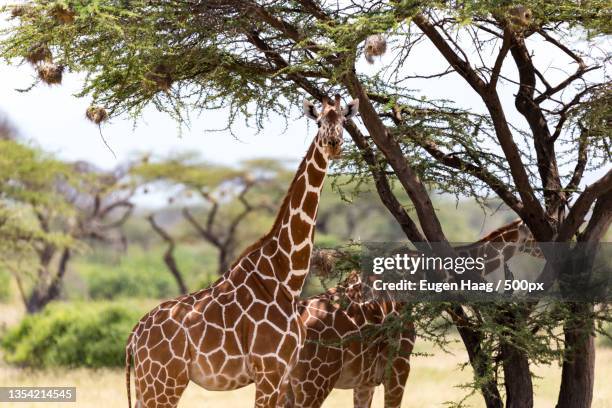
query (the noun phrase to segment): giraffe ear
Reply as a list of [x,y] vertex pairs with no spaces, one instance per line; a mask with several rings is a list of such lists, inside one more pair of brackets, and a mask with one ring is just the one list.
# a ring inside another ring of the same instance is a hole
[[305,116],[309,118],[314,120],[318,120],[318,113],[313,103],[307,100],[303,100],[303,109]]
[[349,119],[356,115],[358,113],[359,103],[359,99],[355,99],[348,104],[346,106],[343,110],[343,114],[345,118],[345,119]]

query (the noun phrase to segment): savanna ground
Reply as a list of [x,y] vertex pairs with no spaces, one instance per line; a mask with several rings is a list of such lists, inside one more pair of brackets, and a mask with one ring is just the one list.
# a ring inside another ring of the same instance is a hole
[[[449,353],[436,349],[429,343],[417,340],[415,352],[429,355],[415,355],[412,360],[412,369],[402,406],[414,408],[442,407],[447,402],[459,402],[466,394],[464,390],[458,386],[471,380],[471,370],[468,366],[462,370],[460,365],[468,360],[464,349],[458,339],[448,347]],[[77,390],[77,401],[74,405],[80,408],[123,407],[127,405],[124,373],[123,369],[87,369],[83,368],[38,370],[22,369],[0,362],[0,385],[5,386],[75,386]],[[187,389],[181,401],[181,407],[222,406],[242,407],[251,405],[254,398],[254,386],[228,392],[210,392],[192,383]],[[612,376],[612,348],[603,346],[598,342],[596,361],[595,386],[593,408],[605,408],[612,407],[612,389],[609,385],[609,380]],[[560,379],[560,369],[557,365],[535,367],[535,407],[553,407],[556,400]],[[334,390],[324,405],[325,408],[336,408],[352,406],[352,390]],[[20,313],[18,305],[0,305],[1,324],[9,325],[18,321]],[[71,405],[66,403],[4,403],[2,407],[20,408],[45,406],[51,408],[64,408]],[[478,394],[465,400],[469,407],[483,407],[482,399]],[[382,387],[377,387],[373,407],[384,407]]]

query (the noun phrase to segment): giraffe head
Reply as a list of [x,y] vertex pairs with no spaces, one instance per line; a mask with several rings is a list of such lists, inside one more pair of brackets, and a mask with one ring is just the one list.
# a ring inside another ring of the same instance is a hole
[[518,242],[520,246],[520,252],[528,254],[532,256],[540,258],[545,258],[540,247],[537,243],[534,237],[529,228],[523,220],[517,220],[518,228]]
[[358,110],[359,100],[355,99],[348,104],[342,109],[340,105],[340,95],[336,95],[333,102],[325,96],[322,101],[322,111],[319,113],[313,104],[307,100],[304,101],[304,112],[306,116],[316,121],[319,129],[317,135],[318,142],[328,154],[330,158],[334,158],[340,155],[343,139],[343,129],[345,121],[354,116]]

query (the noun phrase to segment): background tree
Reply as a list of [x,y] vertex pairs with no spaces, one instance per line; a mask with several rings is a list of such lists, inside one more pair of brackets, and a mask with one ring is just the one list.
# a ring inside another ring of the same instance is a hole
[[7,137],[0,140],[0,213],[1,261],[12,273],[17,283],[20,295],[28,313],[36,313],[42,310],[47,304],[60,296],[61,288],[73,251],[93,240],[116,245],[126,246],[120,228],[130,216],[133,206],[130,200],[133,190],[120,183],[126,172],[122,168],[112,172],[102,172],[83,162],[71,164],[61,162],[19,142],[15,137]]
[[[145,184],[160,183],[174,193],[168,198],[170,205],[182,204],[181,215],[198,237],[214,247],[217,252],[217,273],[222,274],[228,270],[238,251],[255,237],[245,236],[244,224],[253,222],[257,216],[271,216],[276,209],[272,203],[277,201],[283,191],[288,173],[280,162],[262,159],[244,162],[240,167],[234,168],[204,163],[189,157],[180,157],[157,162],[147,161],[131,172]],[[182,293],[188,292],[174,256],[176,241],[172,234],[157,221],[155,215],[151,214],[148,219],[152,227],[168,245],[164,257],[164,261],[177,282],[178,286]],[[182,238],[191,240],[193,233]]]
[[[150,103],[180,119],[185,109],[228,108],[230,124],[242,114],[259,128],[272,111],[288,116],[305,94],[317,99],[336,92],[346,97],[359,97],[362,128],[351,121],[345,125],[353,142],[336,170],[372,180],[382,201],[410,240],[440,242],[445,253],[453,254],[428,192],[428,187],[481,200],[495,195],[525,221],[538,241],[599,241],[610,222],[609,202],[612,189],[610,158],[608,53],[598,45],[609,33],[609,5],[602,1],[523,1],[520,6],[506,1],[467,1],[439,2],[397,1],[356,3],[318,2],[310,0],[256,2],[228,0],[176,3],[142,1],[65,1],[37,0],[11,11],[15,19],[0,46],[5,59],[24,58],[33,63],[33,50],[48,50],[38,63],[41,80],[55,84],[58,77],[45,74],[50,63],[57,69],[88,73],[82,92],[114,115],[139,113]],[[516,304],[509,308],[450,305],[447,309],[463,339],[475,374],[474,386],[481,391],[488,407],[503,406],[496,373],[504,373],[505,401],[508,407],[533,406],[533,389],[528,365],[554,353],[541,340],[542,327],[534,304]],[[565,354],[558,407],[588,407],[592,399],[593,349],[592,344],[593,304],[571,305],[571,315],[580,319],[551,319],[548,326],[565,322],[564,350],[574,354]],[[449,76],[479,100],[479,106],[463,106],[416,95],[409,87],[415,80],[438,81]],[[362,72],[357,63],[366,37],[383,33],[395,58],[376,72]],[[411,53],[420,46],[443,60],[437,72],[413,73]],[[413,220],[390,185],[396,180],[414,207],[417,220]],[[553,70],[533,55],[536,49],[555,55]],[[600,178],[585,186],[584,175],[599,169]],[[512,124],[509,118],[515,112],[521,119]],[[567,72],[561,78],[551,72]]]

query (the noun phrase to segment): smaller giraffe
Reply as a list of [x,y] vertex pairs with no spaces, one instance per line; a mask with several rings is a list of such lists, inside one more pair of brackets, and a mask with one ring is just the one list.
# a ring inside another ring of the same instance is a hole
[[409,361],[416,335],[413,323],[406,323],[397,335],[393,344],[378,330],[386,320],[393,316],[398,316],[402,305],[397,302],[364,301],[361,281],[357,271],[352,271],[344,282],[322,294],[306,299],[300,303],[299,310],[307,329],[306,342],[300,353],[298,363],[291,373],[290,379],[291,383],[290,391],[284,402],[286,408],[293,407],[320,407],[333,388],[354,389],[354,407],[369,407],[376,386],[384,382],[385,388],[385,406],[399,407],[410,368]]
[[[298,363],[290,375],[291,388],[284,401],[285,407],[319,408],[333,388],[354,389],[354,408],[370,408],[376,385],[384,384],[385,408],[400,408],[410,369],[409,359],[413,348],[416,335],[413,323],[407,321],[391,340],[377,330],[386,319],[398,317],[404,303],[392,301],[364,300],[364,288],[357,272],[353,271],[344,282],[322,294],[311,297],[300,302],[299,311],[307,329],[306,342],[300,353]],[[521,252],[541,258],[541,253],[526,225],[519,219],[492,232],[475,243],[454,248],[458,255],[474,257],[488,254],[483,277],[493,272],[516,254]]]

